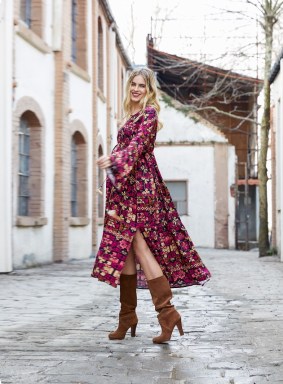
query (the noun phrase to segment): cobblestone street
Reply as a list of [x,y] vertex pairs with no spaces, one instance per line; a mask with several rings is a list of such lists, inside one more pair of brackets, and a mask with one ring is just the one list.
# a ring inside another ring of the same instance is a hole
[[182,315],[185,334],[182,338],[175,329],[171,343],[155,346],[150,339],[160,331],[148,290],[138,291],[138,311],[139,321],[136,338],[127,337],[121,341],[108,341],[108,332],[116,328],[119,306],[119,289],[115,289],[90,277],[93,260],[77,261],[24,270],[19,270],[7,275],[0,275],[0,349],[1,353],[0,372],[1,384],[32,384],[36,383],[93,384],[131,383],[166,384],[270,384],[283,383],[283,264],[274,257],[258,258],[256,252],[199,249],[201,256],[214,277],[203,287],[193,287],[174,290],[174,303]]

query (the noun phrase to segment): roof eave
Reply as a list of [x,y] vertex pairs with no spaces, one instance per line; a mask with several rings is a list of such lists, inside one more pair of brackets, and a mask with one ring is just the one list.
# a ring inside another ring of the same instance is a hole
[[118,29],[118,27],[114,18],[111,10],[107,0],[100,0],[101,4],[103,7],[106,16],[110,25],[113,24],[113,31],[115,31],[116,37],[116,42],[121,54],[127,69],[132,69],[132,64],[123,45]]

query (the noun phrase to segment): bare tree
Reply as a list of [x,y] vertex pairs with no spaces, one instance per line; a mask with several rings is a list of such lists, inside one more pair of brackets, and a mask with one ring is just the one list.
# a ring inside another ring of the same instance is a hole
[[[267,156],[269,141],[270,119],[270,89],[269,78],[274,50],[274,33],[280,29],[280,16],[283,6],[283,0],[246,0],[246,4],[251,5],[256,11],[251,16],[242,11],[228,10],[222,10],[247,20],[252,20],[261,27],[255,43],[251,42],[241,49],[236,50],[234,60],[248,58],[252,45],[256,46],[259,59],[259,66],[262,67],[263,89],[264,100],[263,105],[263,114],[261,124],[257,122],[256,113],[242,110],[239,104],[234,102],[241,97],[257,97],[260,85],[252,89],[243,85],[239,79],[233,79],[233,72],[227,71],[226,75],[218,77],[205,71],[200,62],[191,62],[191,66],[196,68],[188,70],[188,63],[180,61],[177,63],[165,57],[157,65],[166,69],[170,68],[181,80],[176,82],[173,89],[166,89],[169,94],[185,105],[186,110],[207,113],[207,117],[215,114],[219,116],[229,116],[238,122],[230,130],[244,132],[243,125],[246,121],[260,127],[260,135],[258,164],[259,190],[259,256],[265,256],[269,248],[268,231],[268,219],[267,186],[268,179],[267,168]],[[208,85],[203,93],[198,88],[204,80]],[[190,91],[190,95],[183,93],[186,86]],[[162,84],[162,73],[158,78]],[[229,104],[233,108],[224,108]],[[217,99],[217,103],[211,102]],[[179,109],[185,109],[179,105]],[[227,58],[228,54],[222,55]]]
[[161,7],[159,3],[155,4],[154,17],[151,17],[151,35],[154,36],[154,43],[157,48],[159,48],[161,42],[163,37],[164,29],[166,22],[172,21],[171,20],[172,15],[174,11],[174,10],[178,8],[179,4],[177,4],[170,8],[167,8]]
[[269,248],[268,229],[268,214],[267,191],[267,183],[268,179],[267,170],[267,154],[269,142],[270,120],[270,88],[269,77],[271,69],[272,60],[273,42],[274,27],[278,20],[283,7],[283,1],[275,0],[262,0],[254,1],[246,0],[251,4],[255,6],[260,12],[262,17],[260,24],[264,32],[265,53],[264,60],[264,98],[263,113],[260,131],[260,149],[258,167],[260,184],[259,187],[259,225],[259,256],[265,256]]

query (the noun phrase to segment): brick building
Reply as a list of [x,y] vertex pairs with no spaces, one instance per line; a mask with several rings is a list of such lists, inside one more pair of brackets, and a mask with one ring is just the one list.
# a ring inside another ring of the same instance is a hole
[[114,20],[106,0],[56,0],[49,2],[42,0],[0,1],[0,54],[4,59],[0,71],[0,93],[1,117],[0,138],[1,174],[0,219],[0,272],[10,271],[13,267],[26,266],[75,258],[87,258],[96,250],[103,213],[103,195],[97,194],[95,189],[103,182],[104,176],[95,165],[97,157],[110,151],[117,133],[117,123],[121,117],[124,82],[131,65],[124,49]]

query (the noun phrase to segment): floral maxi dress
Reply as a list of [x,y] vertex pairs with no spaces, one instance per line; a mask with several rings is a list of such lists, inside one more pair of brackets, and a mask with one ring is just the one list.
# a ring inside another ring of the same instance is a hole
[[[137,229],[139,229],[172,288],[204,284],[210,277],[210,273],[203,263],[194,246],[177,212],[169,192],[160,174],[154,154],[154,147],[157,129],[157,113],[153,107],[147,106],[143,114],[139,113],[131,116],[118,133],[117,144],[110,157],[116,182],[113,186],[108,176],[106,182],[106,205],[103,234],[92,272],[92,276],[115,287],[119,284],[120,275]],[[147,288],[146,280],[137,260],[138,288]],[[115,209],[117,217],[110,216],[107,212]]]

